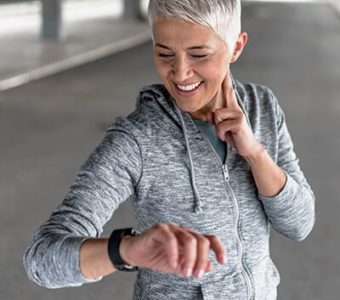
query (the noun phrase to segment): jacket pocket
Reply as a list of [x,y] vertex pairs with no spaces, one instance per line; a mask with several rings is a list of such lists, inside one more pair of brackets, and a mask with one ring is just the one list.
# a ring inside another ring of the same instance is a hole
[[147,269],[146,270],[147,277],[146,275],[142,280],[139,290],[140,294],[135,297],[134,300],[179,300],[177,299],[186,300],[202,300],[202,293],[199,284],[191,278],[186,278],[181,275],[167,274],[154,271]]
[[277,296],[277,287],[280,282],[280,276],[278,271],[276,267],[269,256],[267,255],[258,263],[251,267],[251,274],[252,272],[255,288],[255,300],[275,300]]
[[247,288],[245,280],[243,276],[239,273],[231,277],[229,276],[223,276],[213,281],[207,282],[203,282],[201,286],[203,297],[204,300],[243,300],[247,298]]

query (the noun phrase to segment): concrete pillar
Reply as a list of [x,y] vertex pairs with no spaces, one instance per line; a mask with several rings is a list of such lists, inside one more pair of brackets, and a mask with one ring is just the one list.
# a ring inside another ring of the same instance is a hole
[[140,5],[139,0],[124,0],[124,7],[123,18],[129,20],[135,20],[140,17]]
[[42,8],[42,20],[41,35],[43,38],[50,39],[59,39],[61,30],[61,24],[62,4],[62,0],[41,0]]

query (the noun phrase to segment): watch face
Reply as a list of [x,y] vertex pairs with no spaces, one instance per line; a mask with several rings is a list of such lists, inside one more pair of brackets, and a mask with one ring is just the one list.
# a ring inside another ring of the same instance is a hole
[[123,271],[137,271],[138,269],[138,267],[127,265],[119,265],[115,266],[118,270]]
[[131,231],[131,235],[133,235],[134,236],[139,234],[136,230],[132,228]]
[[134,267],[135,266],[127,265],[122,265],[119,267],[127,269],[133,269]]

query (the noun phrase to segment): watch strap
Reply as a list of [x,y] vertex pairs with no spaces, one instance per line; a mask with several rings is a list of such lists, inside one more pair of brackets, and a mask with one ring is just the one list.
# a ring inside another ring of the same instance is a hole
[[124,228],[122,229],[115,229],[112,233],[109,239],[108,246],[108,251],[109,257],[114,266],[117,270],[130,272],[139,270],[138,269],[138,267],[132,266],[126,263],[121,257],[119,252],[119,248],[122,238],[127,235],[133,236],[138,235],[138,232],[132,228]]

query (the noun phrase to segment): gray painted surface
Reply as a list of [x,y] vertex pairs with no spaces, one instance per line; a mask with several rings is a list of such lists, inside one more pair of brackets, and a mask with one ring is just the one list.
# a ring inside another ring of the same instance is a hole
[[129,20],[136,20],[140,12],[140,4],[138,0],[124,0],[124,7],[123,18]]
[[59,39],[60,35],[62,19],[62,0],[41,0],[42,8],[41,15],[42,21],[41,34],[43,38],[50,39]]
[[[66,193],[78,168],[102,137],[104,128],[119,115],[124,115],[133,109],[137,91],[144,84],[159,81],[153,68],[151,43],[101,60],[0,94],[0,235],[2,240],[0,244],[0,299],[22,300],[61,299],[131,299],[134,274],[117,273],[107,277],[101,282],[81,287],[57,290],[47,290],[34,285],[26,279],[21,262],[21,258],[33,232],[57,205]],[[281,273],[281,284],[279,288],[279,299],[288,300],[334,300],[339,299],[338,286],[340,282],[339,238],[340,228],[340,177],[339,172],[340,132],[339,128],[340,100],[340,21],[329,6],[301,4],[247,4],[244,10],[244,28],[249,34],[248,44],[241,58],[232,68],[235,77],[243,81],[251,81],[267,85],[274,91],[286,113],[287,120],[302,167],[317,197],[317,218],[315,228],[309,237],[302,243],[293,242],[273,232],[271,242],[272,256]],[[133,212],[128,200],[119,209],[106,227],[105,236],[114,228],[134,224]],[[27,207],[37,207],[33,211]]]

